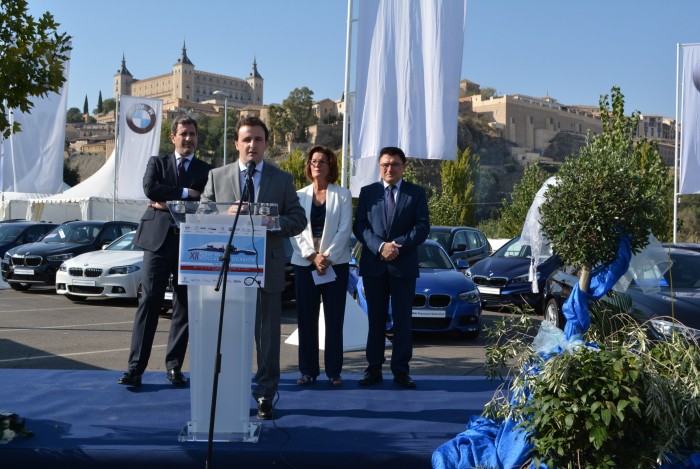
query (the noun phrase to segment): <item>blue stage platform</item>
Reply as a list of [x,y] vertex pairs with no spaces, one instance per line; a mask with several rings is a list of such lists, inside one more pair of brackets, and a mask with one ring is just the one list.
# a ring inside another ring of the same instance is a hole
[[[358,375],[346,375],[344,385],[336,390],[323,380],[312,386],[300,387],[295,384],[296,375],[283,375],[280,387],[280,398],[276,405],[276,420],[263,422],[258,443],[214,443],[211,468],[238,467],[313,468],[430,467],[432,453],[440,445],[464,430],[471,416],[480,414],[499,383],[480,377],[413,376],[419,388],[405,391],[392,383],[390,374],[380,386],[366,388],[357,386]],[[165,379],[164,373],[146,372],[141,388],[135,390],[116,384],[120,371],[95,371],[3,369],[0,381],[0,409],[14,412],[27,419],[27,428],[36,434],[31,438],[19,437],[9,444],[0,446],[0,466],[7,468],[142,468],[167,467],[171,469],[206,467],[207,442],[178,442],[178,435],[190,417],[189,388],[173,388]],[[251,415],[255,414],[255,403],[251,397]]]

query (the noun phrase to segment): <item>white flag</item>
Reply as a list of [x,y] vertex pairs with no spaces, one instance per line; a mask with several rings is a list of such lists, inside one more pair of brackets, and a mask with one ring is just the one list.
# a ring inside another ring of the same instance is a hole
[[116,172],[117,182],[117,199],[145,199],[146,197],[143,191],[143,178],[149,157],[158,154],[160,143],[162,112],[162,100],[130,96],[120,96],[120,103],[118,168]]
[[[373,157],[375,164],[359,164],[357,173],[351,179],[352,193],[360,192],[358,187],[378,180],[378,170],[375,166],[379,151],[383,146],[399,146],[408,157],[451,160],[457,157],[457,127],[459,88],[466,16],[466,0],[360,0],[358,26],[355,106],[351,123],[351,158]],[[361,167],[366,167],[369,174],[365,175]]]
[[680,173],[680,183],[679,194],[691,194],[700,193],[700,46],[694,45],[692,46],[684,46],[683,51],[682,107],[681,124]]
[[[21,124],[21,132],[12,135],[2,142],[3,149],[0,159],[0,191],[51,194],[60,193],[63,188],[63,172],[68,80],[69,74],[69,59],[64,64],[64,76],[66,80],[58,93],[49,93],[45,97],[31,99],[34,106],[27,114],[15,109],[8,109],[8,121]],[[70,49],[65,54],[70,58]]]

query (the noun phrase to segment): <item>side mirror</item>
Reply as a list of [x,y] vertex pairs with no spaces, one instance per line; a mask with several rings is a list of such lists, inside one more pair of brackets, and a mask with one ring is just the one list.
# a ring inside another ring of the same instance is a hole
[[458,270],[465,270],[469,268],[469,263],[465,260],[461,259],[456,261],[456,266]]

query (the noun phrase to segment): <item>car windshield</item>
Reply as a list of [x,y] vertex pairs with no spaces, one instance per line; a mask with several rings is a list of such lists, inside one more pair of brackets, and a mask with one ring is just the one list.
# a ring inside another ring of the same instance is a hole
[[13,226],[9,225],[0,226],[0,242],[10,242],[15,240],[21,233],[23,229],[22,227]]
[[453,270],[454,266],[449,258],[444,251],[439,246],[428,244],[423,244],[418,246],[418,256],[420,268],[441,269],[448,269]]
[[105,250],[116,251],[142,251],[142,249],[138,247],[133,244],[134,234],[133,232],[125,235],[115,241],[105,248]]
[[70,243],[81,244],[90,244],[94,242],[99,232],[100,227],[93,225],[83,225],[78,224],[74,225],[63,225],[56,228],[46,235],[42,241],[46,243],[59,244],[66,244]]
[[434,231],[431,230],[428,235],[428,239],[438,242],[445,250],[449,248],[448,244],[450,236],[450,232]]
[[670,269],[666,272],[660,282],[660,286],[665,287],[672,285],[676,288],[700,288],[700,256],[694,255],[687,255],[679,253],[671,253],[672,265]]
[[[521,243],[519,237],[517,237],[508,242],[494,253],[493,257],[513,258],[526,259],[530,259],[532,254],[531,251],[531,246]],[[541,262],[547,259],[552,255],[551,249],[548,245],[547,247],[540,256],[540,260]]]

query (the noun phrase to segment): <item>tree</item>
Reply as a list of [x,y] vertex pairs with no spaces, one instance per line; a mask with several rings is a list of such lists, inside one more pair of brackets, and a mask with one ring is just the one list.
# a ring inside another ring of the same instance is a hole
[[496,89],[491,87],[485,87],[487,88],[482,88],[480,91],[481,96],[483,100],[489,99],[489,98],[498,96]]
[[284,108],[278,105],[271,105],[268,109],[268,119],[270,126],[270,133],[271,145],[276,146],[283,145],[286,141],[286,134],[291,131],[291,127],[289,119]]
[[301,88],[296,88],[290,92],[289,96],[283,101],[282,105],[288,118],[293,142],[307,142],[307,127],[315,124],[316,120],[312,109],[314,92],[306,87]]
[[506,237],[512,238],[520,234],[522,230],[528,211],[544,181],[545,176],[538,162],[527,166],[524,172],[520,183],[514,185],[510,205],[504,198],[500,214],[500,232]]
[[475,226],[475,209],[474,201],[476,182],[479,172],[479,155],[472,155],[468,148],[459,153],[455,161],[442,161],[442,169],[441,176],[442,190],[439,195],[436,190],[431,196],[428,202],[432,223],[436,225],[463,226]]
[[630,117],[624,116],[624,97],[618,88],[614,87],[611,94],[612,106],[610,111],[607,94],[601,97],[600,104],[603,131],[601,135],[588,138],[578,157],[567,159],[558,172],[558,184],[546,191],[545,200],[540,209],[542,230],[566,264],[582,267],[579,284],[582,291],[588,291],[591,270],[595,265],[608,263],[616,258],[621,236],[631,235],[632,252],[638,252],[648,244],[648,233],[665,235],[669,229],[670,200],[668,196],[671,179],[655,145],[646,140],[634,141],[639,116],[636,112]]
[[298,190],[310,184],[305,175],[306,159],[304,152],[299,148],[294,148],[285,160],[281,161],[279,165],[280,169],[292,174],[295,187]]
[[67,109],[66,118],[66,122],[69,123],[77,123],[82,122],[84,121],[83,116],[79,108],[75,107],[74,107]]
[[103,114],[107,114],[114,111],[116,108],[116,102],[114,98],[108,98],[104,100],[103,105]]
[[89,112],[88,99],[86,94],[84,101],[83,110],[83,115],[87,116],[88,114],[89,116]]
[[22,112],[29,113],[33,107],[32,98],[43,97],[52,92],[58,92],[65,81],[64,74],[64,63],[68,57],[70,35],[56,31],[59,24],[55,22],[53,16],[47,12],[37,19],[28,14],[27,0],[14,0],[0,3],[0,71],[0,134],[7,139],[12,133],[21,131],[19,123],[10,123],[7,117],[7,109],[18,109]]
[[100,89],[98,97],[97,106],[95,114],[102,114],[103,112],[103,101],[101,91]]
[[63,179],[64,183],[72,187],[76,185],[80,182],[80,175],[78,171],[70,166],[70,159],[64,159],[63,172]]

